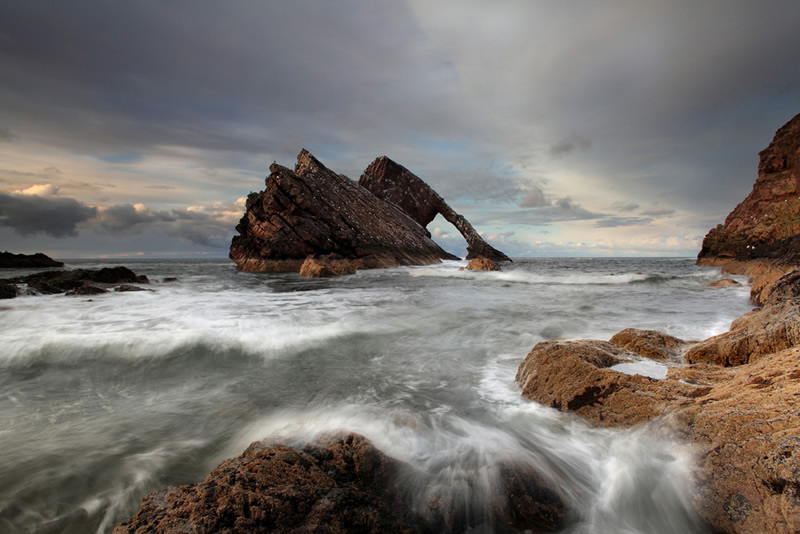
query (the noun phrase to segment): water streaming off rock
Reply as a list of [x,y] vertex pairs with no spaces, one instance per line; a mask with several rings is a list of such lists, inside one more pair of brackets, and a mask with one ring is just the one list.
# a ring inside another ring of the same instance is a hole
[[[326,280],[304,280],[293,274],[273,275],[238,273],[228,261],[127,262],[132,269],[151,278],[153,292],[99,295],[90,299],[55,296],[25,297],[2,302],[0,330],[0,532],[107,532],[132,514],[145,494],[162,487],[200,481],[222,459],[239,454],[254,439],[301,443],[330,430],[351,430],[365,435],[386,453],[412,465],[426,476],[406,481],[421,507],[433,496],[461,501],[474,531],[493,532],[484,511],[500,465],[506,462],[528,463],[555,482],[575,508],[568,532],[699,532],[688,502],[691,452],[642,428],[626,431],[592,429],[574,417],[521,399],[513,380],[518,365],[534,344],[545,339],[608,338],[624,327],[653,328],[686,339],[701,339],[726,330],[733,319],[750,309],[747,287],[711,291],[703,285],[719,274],[684,259],[541,259],[517,261],[498,273],[458,272],[459,261],[434,266],[360,272],[355,276]],[[73,262],[67,266],[95,267],[107,263]]]

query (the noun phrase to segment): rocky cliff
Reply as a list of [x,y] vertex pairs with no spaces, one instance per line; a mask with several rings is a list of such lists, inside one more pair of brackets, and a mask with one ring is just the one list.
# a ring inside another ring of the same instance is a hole
[[767,148],[760,152],[760,160],[757,179],[750,194],[729,214],[724,223],[709,231],[704,240],[698,259],[702,263],[733,259],[744,261],[763,258],[795,265],[800,263],[800,186],[800,113],[776,132],[774,138]]
[[421,225],[425,227],[439,214],[458,229],[468,243],[466,260],[482,257],[496,261],[512,261],[506,255],[488,244],[464,217],[458,214],[445,202],[443,198],[421,179],[405,168],[383,155],[373,161],[367,168],[359,179],[359,184],[369,190],[376,196],[399,207]]
[[[452,211],[435,191],[420,179],[387,158],[379,158],[386,168],[405,170],[404,181],[386,182],[381,199],[372,190],[328,169],[307,151],[302,150],[294,170],[272,163],[266,182],[266,190],[248,195],[245,213],[235,230],[240,234],[233,238],[229,256],[243,271],[299,271],[307,258],[337,266],[329,272],[350,272],[354,269],[435,263],[443,259],[456,259],[433,242],[424,226],[440,211],[459,224],[471,244],[471,253],[482,253],[509,259],[485,243],[466,220]],[[347,269],[341,269],[343,260],[350,262]]]

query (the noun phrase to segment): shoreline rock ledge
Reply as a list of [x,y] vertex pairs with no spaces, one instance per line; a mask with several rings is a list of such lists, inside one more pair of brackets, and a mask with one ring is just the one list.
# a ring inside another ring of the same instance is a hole
[[241,271],[282,272],[300,272],[305,262],[304,276],[329,276],[352,273],[359,269],[392,267],[402,265],[422,265],[457,259],[434,242],[425,226],[440,212],[461,231],[468,243],[469,252],[501,261],[511,261],[506,255],[487,244],[465,219],[453,211],[436,192],[411,172],[384,156],[375,160],[368,168],[359,183],[328,169],[304,148],[299,155],[294,170],[272,163],[264,192],[248,194],[245,213],[236,228],[239,235],[233,236],[229,256]]
[[[800,114],[778,130],[770,146],[761,152],[758,177],[750,195],[732,211],[724,223],[708,232],[698,257],[698,264],[721,267],[724,272],[747,275],[752,280],[751,299],[761,307],[734,320],[729,331],[699,342],[684,341],[652,331],[624,330],[606,342],[597,340],[545,342],[536,345],[521,364],[515,377],[523,396],[564,411],[571,411],[597,426],[622,427],[644,424],[691,444],[696,456],[692,476],[696,491],[690,496],[697,513],[715,533],[756,534],[770,533],[795,534],[800,530],[800,319]],[[647,359],[667,361],[665,379],[620,373],[615,364]]]

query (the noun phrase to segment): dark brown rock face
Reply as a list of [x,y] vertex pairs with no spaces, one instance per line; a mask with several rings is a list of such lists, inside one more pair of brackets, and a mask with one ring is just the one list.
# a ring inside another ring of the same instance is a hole
[[[146,496],[138,512],[130,519],[114,528],[114,534],[175,533],[179,532],[208,533],[372,533],[460,533],[473,526],[469,511],[463,508],[463,504],[434,497],[419,512],[405,488],[398,481],[411,472],[410,467],[383,454],[364,437],[356,434],[346,434],[297,448],[255,442],[240,456],[223,462],[209,474],[203,483],[169,488]],[[499,526],[499,531],[552,532],[562,528],[569,510],[562,495],[531,466],[510,463],[499,466],[497,489],[489,506],[492,524]]]
[[445,202],[443,198],[421,179],[402,166],[383,155],[373,161],[367,168],[359,179],[359,184],[369,190],[376,196],[399,207],[421,225],[426,226],[439,214],[456,227],[468,243],[466,259],[472,259],[481,256],[496,261],[512,261],[505,254],[497,250],[487,243],[464,217],[458,214]]
[[392,486],[392,478],[400,464],[375,449],[364,437],[351,434],[319,445],[309,445],[299,450],[280,445],[268,446],[258,442],[253,444],[240,456],[224,462],[211,472],[203,483],[166,489],[146,496],[136,516],[115,528],[114,534],[183,532],[208,533],[272,533],[309,532],[344,533],[355,532],[379,534],[384,532],[397,533],[428,532],[421,521],[409,510]]
[[[102,288],[95,288],[93,284],[148,283],[147,277],[143,275],[137,275],[127,267],[119,266],[95,270],[85,269],[46,271],[22,277],[7,279],[1,281],[11,285],[24,284],[34,291],[41,294],[54,294],[70,292],[77,295],[95,294],[105,292]],[[92,288],[101,290],[91,294]]]
[[328,169],[304,149],[298,157],[294,170],[272,163],[264,192],[249,194],[247,201],[247,211],[235,229],[240,233],[232,239],[230,255],[241,271],[298,271],[307,257],[333,254],[344,259],[361,260],[363,266],[412,265],[436,263],[443,259],[456,259],[433,242],[425,228],[396,206],[383,201],[353,181]]
[[800,113],[778,130],[773,140],[766,149],[761,152],[757,179],[751,192],[726,218],[724,225],[719,225],[706,234],[698,260],[720,258],[746,260],[758,258],[771,258],[794,264],[800,263],[800,178]]
[[39,268],[60,267],[64,266],[63,262],[56,261],[42,253],[37,253],[32,255],[18,254],[11,253],[7,252],[0,252],[0,268]]

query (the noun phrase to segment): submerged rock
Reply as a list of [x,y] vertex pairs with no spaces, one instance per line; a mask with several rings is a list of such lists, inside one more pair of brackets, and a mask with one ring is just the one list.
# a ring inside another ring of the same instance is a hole
[[706,284],[707,287],[716,288],[738,287],[742,285],[738,282],[729,278],[723,278]]
[[16,286],[14,284],[4,283],[0,283],[0,299],[5,299],[16,298],[17,294]]
[[83,285],[65,293],[66,296],[88,296],[101,294],[109,292],[108,290],[98,287],[89,283],[84,283]]
[[0,253],[0,268],[40,268],[63,267],[65,263],[57,261],[42,253],[36,253],[32,255],[20,254],[16,254],[5,251]]

